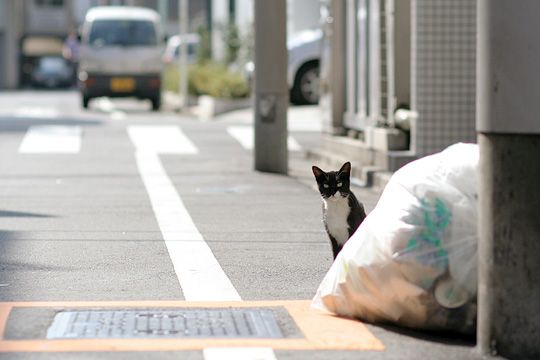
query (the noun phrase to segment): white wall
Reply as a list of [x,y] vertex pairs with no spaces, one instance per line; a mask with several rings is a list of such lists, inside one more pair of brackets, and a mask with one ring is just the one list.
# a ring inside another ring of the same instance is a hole
[[41,33],[65,35],[68,31],[69,28],[68,13],[65,6],[39,6],[33,1],[26,1],[26,19],[25,30],[29,33]]

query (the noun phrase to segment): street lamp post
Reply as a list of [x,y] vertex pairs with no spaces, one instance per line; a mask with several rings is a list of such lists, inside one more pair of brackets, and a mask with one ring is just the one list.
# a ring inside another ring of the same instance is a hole
[[161,26],[162,32],[163,34],[167,34],[167,30],[168,10],[168,0],[158,0],[158,5],[157,3],[158,9],[158,13],[160,14],[161,20]]

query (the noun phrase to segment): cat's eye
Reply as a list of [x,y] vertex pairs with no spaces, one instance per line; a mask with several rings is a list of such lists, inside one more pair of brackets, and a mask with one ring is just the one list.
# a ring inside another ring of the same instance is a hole
[[343,184],[341,182],[337,184],[337,187],[342,187]]
[[327,184],[323,184],[324,189],[325,188],[329,188],[329,185]]

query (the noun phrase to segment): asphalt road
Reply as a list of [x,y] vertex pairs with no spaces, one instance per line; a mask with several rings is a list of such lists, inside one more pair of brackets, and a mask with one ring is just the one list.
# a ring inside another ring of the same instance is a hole
[[[241,112],[210,121],[201,121],[171,112],[150,113],[150,104],[127,100],[95,100],[88,111],[82,111],[76,91],[0,92],[0,302],[209,300],[227,294],[246,300],[310,300],[332,262],[331,250],[321,221],[321,203],[311,178],[310,165],[300,151],[319,145],[320,123],[308,113],[290,118],[291,135],[302,149],[290,155],[291,177],[253,171],[252,151],[245,148],[245,132],[250,130],[250,113]],[[384,344],[384,351],[312,351],[274,350],[276,359],[461,359],[478,358],[473,341],[450,336],[411,332],[394,328],[368,325],[370,332]],[[201,351],[48,353],[23,351],[16,353],[0,353],[0,359],[87,359],[206,358]],[[198,258],[185,257],[186,249],[177,247],[179,233],[189,233],[202,255]],[[15,324],[31,329],[41,326],[39,313],[16,319]],[[370,211],[377,200],[377,194],[359,188],[354,190]],[[140,143],[134,133],[137,126],[156,130],[153,141]],[[174,221],[177,215],[190,225],[180,229]],[[176,137],[167,138],[171,128],[180,129]],[[206,262],[217,261],[217,269]],[[208,285],[208,293],[200,290]]]

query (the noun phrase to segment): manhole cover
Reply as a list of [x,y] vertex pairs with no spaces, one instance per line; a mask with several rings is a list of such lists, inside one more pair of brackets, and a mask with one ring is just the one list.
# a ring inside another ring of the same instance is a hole
[[244,309],[240,308],[218,309],[204,308],[206,309],[185,309],[137,310],[133,309],[111,310],[63,311],[56,314],[52,323],[47,332],[47,339],[104,338],[283,338],[284,336],[271,309]]

